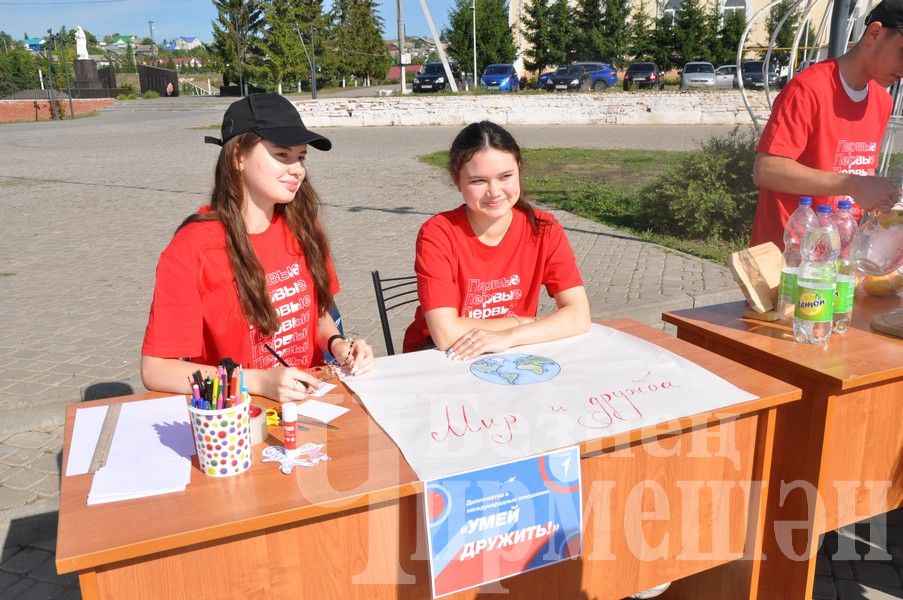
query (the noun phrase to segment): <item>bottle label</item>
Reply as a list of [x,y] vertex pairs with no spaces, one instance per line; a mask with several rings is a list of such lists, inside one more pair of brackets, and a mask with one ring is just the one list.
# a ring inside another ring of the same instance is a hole
[[796,302],[797,284],[797,269],[793,268],[783,268],[781,274],[779,292],[779,297],[786,298],[790,304]]
[[835,286],[825,287],[810,287],[804,284],[799,284],[797,289],[798,295],[794,314],[796,318],[812,322],[826,322],[833,321]]
[[290,422],[284,422],[283,424],[284,446],[287,451],[291,451],[297,449],[297,421]]
[[837,285],[835,293],[835,298],[834,313],[846,313],[851,311],[854,303],[855,288],[852,279],[849,275],[837,275]]

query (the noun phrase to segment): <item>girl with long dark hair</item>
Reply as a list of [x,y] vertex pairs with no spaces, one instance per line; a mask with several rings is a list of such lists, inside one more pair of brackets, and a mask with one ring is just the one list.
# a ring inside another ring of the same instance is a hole
[[[521,149],[508,131],[495,123],[484,121],[467,126],[456,136],[449,153],[448,173],[462,195],[463,205],[432,217],[422,227],[417,238],[415,266],[420,304],[405,336],[405,352],[435,346],[457,359],[469,359],[488,352],[499,352],[518,345],[554,340],[588,331],[590,324],[589,304],[572,250],[561,226],[552,215],[534,207],[523,195],[520,176],[522,164]],[[540,318],[536,315],[542,285],[556,301],[557,310]]]
[[372,348],[363,340],[346,340],[340,335],[328,311],[339,288],[334,271],[329,244],[318,215],[320,201],[307,176],[305,164],[308,145],[327,152],[332,142],[306,128],[292,103],[277,94],[253,94],[231,105],[223,118],[222,140],[207,139],[223,146],[216,167],[211,204],[186,218],[159,259],[154,296],[142,349],[141,376],[147,389],[190,394],[190,374],[197,370],[216,372],[215,365],[226,356],[244,367],[244,380],[250,392],[285,402],[303,399],[307,388],[317,388],[319,379],[304,370],[322,362],[323,353],[329,352],[353,374],[367,371],[373,364]]

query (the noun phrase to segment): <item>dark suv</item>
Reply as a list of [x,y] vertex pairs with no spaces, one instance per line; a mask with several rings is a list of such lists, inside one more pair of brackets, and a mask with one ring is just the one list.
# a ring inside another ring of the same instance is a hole
[[657,65],[651,62],[638,62],[630,65],[625,73],[623,80],[623,88],[625,91],[629,90],[635,85],[640,88],[649,87],[663,89],[665,84],[661,73]]
[[[742,84],[744,88],[759,89],[764,89],[765,85],[765,61],[747,61],[742,63],[741,67],[742,73]],[[767,77],[769,87],[774,88],[779,87],[780,83],[780,76],[774,63],[770,63]]]
[[[413,92],[426,92],[444,90],[448,85],[447,77],[442,62],[436,62],[434,63],[427,63],[423,65],[420,71],[415,77],[413,84]],[[452,74],[459,88],[463,88],[463,75],[458,65],[454,63],[450,63]]]

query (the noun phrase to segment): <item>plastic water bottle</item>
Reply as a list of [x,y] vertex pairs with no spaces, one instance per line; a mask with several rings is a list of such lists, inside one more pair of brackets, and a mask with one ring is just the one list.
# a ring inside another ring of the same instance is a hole
[[837,259],[840,253],[840,237],[831,217],[832,207],[828,205],[818,206],[817,214],[818,224],[806,230],[801,248],[802,260],[799,267],[797,279],[797,297],[793,324],[796,341],[817,344],[824,343],[830,337],[833,327],[833,310],[837,270]]
[[801,261],[801,254],[800,250],[804,235],[807,230],[817,224],[817,218],[811,207],[813,198],[803,195],[799,200],[798,208],[789,217],[783,235],[784,246],[782,270],[781,274],[777,310],[782,319],[792,310],[796,300],[796,289],[798,269]]
[[837,284],[836,289],[833,322],[833,332],[841,334],[845,333],[849,326],[853,307],[856,283],[855,278],[855,268],[850,258],[851,243],[858,229],[858,224],[850,212],[852,205],[851,200],[847,199],[838,202],[838,210],[832,214],[832,220],[837,228],[840,240],[840,253],[837,263]]

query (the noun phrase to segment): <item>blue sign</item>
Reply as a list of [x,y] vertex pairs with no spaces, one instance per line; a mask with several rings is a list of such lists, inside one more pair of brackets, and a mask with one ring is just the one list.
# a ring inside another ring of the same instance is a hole
[[582,513],[579,446],[546,454],[425,482],[424,491],[433,596],[439,597],[579,556],[582,550]]

